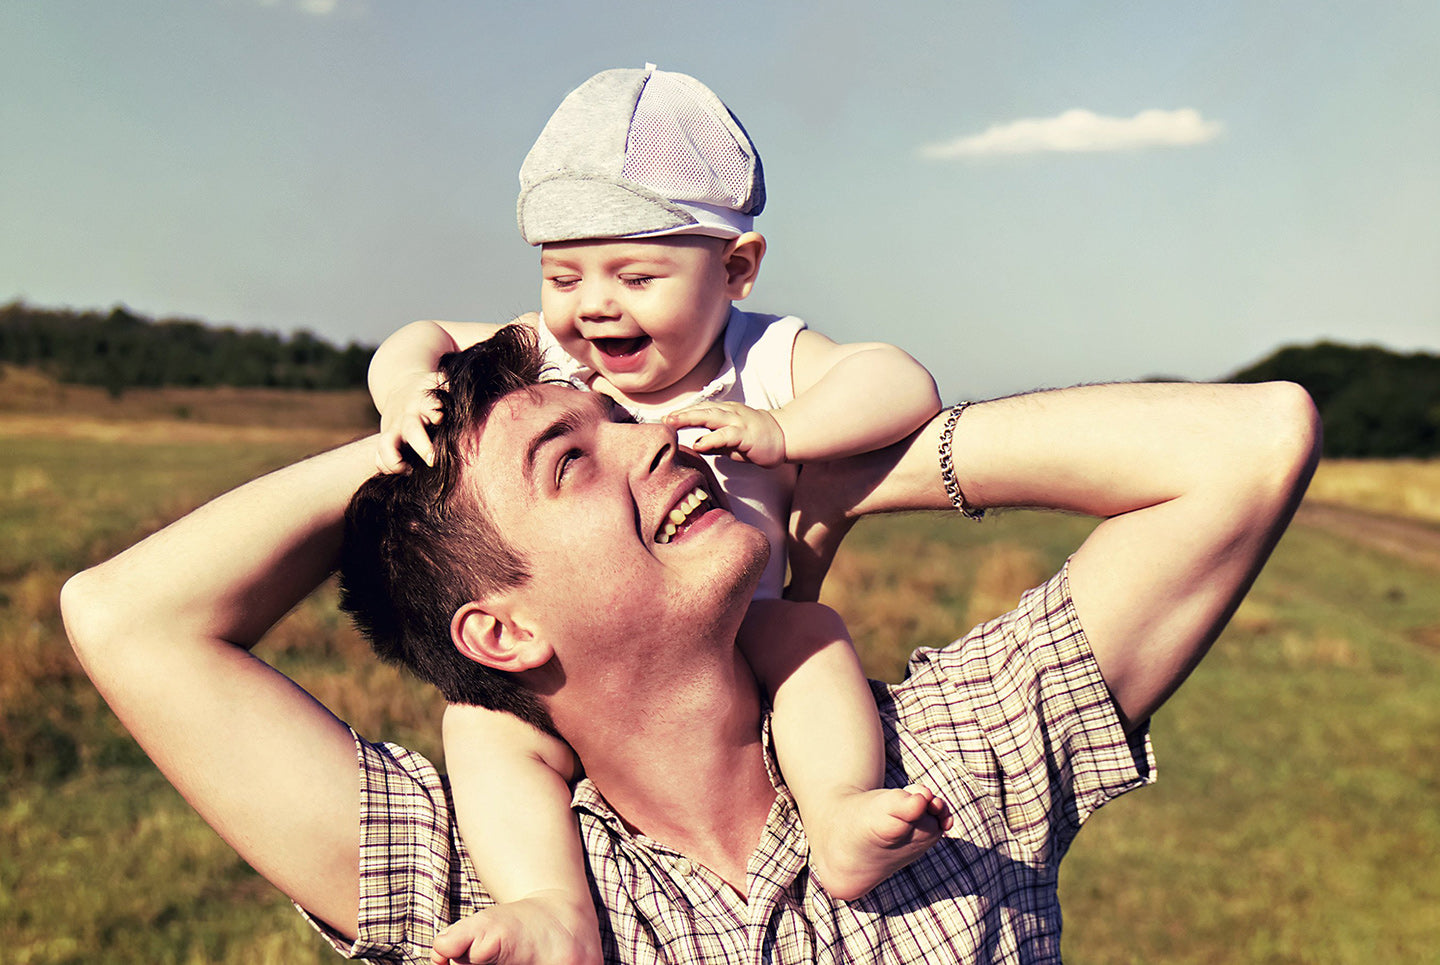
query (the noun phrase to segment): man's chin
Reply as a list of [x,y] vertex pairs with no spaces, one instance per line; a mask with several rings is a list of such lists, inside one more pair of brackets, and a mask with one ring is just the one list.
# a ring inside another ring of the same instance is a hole
[[742,611],[747,606],[759,585],[769,560],[771,549],[769,541],[759,529],[748,524],[736,522],[746,531],[745,545],[736,550],[740,562],[735,575],[734,584],[734,596],[743,604]]
[[711,632],[730,633],[737,630],[764,573],[770,554],[769,541],[759,529],[731,518],[729,525],[733,528],[721,553],[728,565],[714,567],[705,583],[704,601],[694,600],[696,613]]

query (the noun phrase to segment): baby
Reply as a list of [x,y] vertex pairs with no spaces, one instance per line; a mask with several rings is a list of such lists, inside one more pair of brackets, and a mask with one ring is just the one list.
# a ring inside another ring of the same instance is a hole
[[[944,804],[923,788],[885,789],[881,730],[871,693],[841,619],[814,601],[821,577],[795,566],[786,592],[786,541],[790,497],[799,464],[871,451],[905,438],[940,409],[934,381],[922,366],[896,347],[875,343],[838,345],[795,318],[744,313],[732,305],[751,294],[767,245],[752,225],[765,200],[761,162],[745,130],[713,92],[689,76],[647,68],[604,71],[570,93],[549,121],[521,167],[518,221],[526,242],[541,246],[541,313],[517,320],[534,329],[558,378],[610,397],[640,421],[663,421],[709,461],[735,515],[765,531],[772,551],[738,644],[770,700],[776,756],[803,818],[815,874],[833,898],[855,899],[934,844],[946,819]],[[600,961],[602,948],[568,790],[581,768],[565,743],[501,712],[453,705],[445,714],[444,739],[457,819],[477,875],[500,904],[453,924],[436,939],[434,961]],[[381,470],[404,471],[408,449],[428,464],[433,456],[426,427],[437,419],[438,357],[488,338],[498,327],[476,323],[416,322],[386,339],[371,364],[370,388],[382,417]],[[717,499],[702,489],[681,502],[655,540],[657,552]],[[558,486],[572,463],[561,459]],[[457,647],[471,651],[457,628]]]

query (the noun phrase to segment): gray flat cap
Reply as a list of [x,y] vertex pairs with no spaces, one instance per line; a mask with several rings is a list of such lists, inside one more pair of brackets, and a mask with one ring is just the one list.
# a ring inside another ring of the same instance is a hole
[[741,124],[713,92],[693,77],[648,66],[644,69],[613,69],[597,74],[568,95],[550,118],[521,166],[517,218],[522,237],[531,245],[572,240],[658,236],[683,233],[734,237],[748,230],[765,203],[763,168],[757,151]]

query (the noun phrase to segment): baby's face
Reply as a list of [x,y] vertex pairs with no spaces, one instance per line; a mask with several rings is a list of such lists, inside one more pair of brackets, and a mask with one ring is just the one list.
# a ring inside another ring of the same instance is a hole
[[728,287],[724,240],[698,236],[675,236],[661,239],[580,241],[544,245],[541,256],[542,282],[541,304],[546,326],[569,355],[593,369],[630,400],[661,405],[703,387],[719,373],[724,354],[718,338],[725,328],[732,296]]

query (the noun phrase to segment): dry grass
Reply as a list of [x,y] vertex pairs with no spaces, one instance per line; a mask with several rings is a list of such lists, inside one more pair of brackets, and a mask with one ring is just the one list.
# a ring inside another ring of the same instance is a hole
[[69,647],[56,647],[52,630],[58,623],[58,592],[67,575],[44,565],[27,571],[17,580],[3,584],[3,604],[0,608],[0,631],[4,645],[0,650],[0,706],[13,706],[30,697],[37,685],[58,680],[78,679],[80,668]]
[[[173,419],[113,420],[74,416],[0,413],[0,438],[44,438],[94,442],[146,444],[220,443],[238,445],[293,443],[314,449],[329,448],[358,437],[364,429],[322,425],[302,419],[295,425],[241,425]],[[24,495],[25,488],[33,494],[44,491],[49,482],[43,476],[19,470],[12,482],[17,497]]]
[[355,435],[374,426],[376,415],[367,393],[361,390],[337,392],[304,392],[281,389],[221,387],[193,388],[129,389],[118,399],[97,387],[60,384],[36,371],[0,364],[0,420],[15,433],[71,421],[89,425],[135,424],[139,426],[165,425],[180,432],[186,424],[293,430],[341,430]]
[[822,600],[838,609],[845,618],[861,660],[870,676],[896,682],[903,677],[909,650],[905,642],[941,645],[955,633],[947,611],[954,601],[956,576],[953,556],[940,546],[906,534],[899,538],[894,554],[845,553],[838,556],[825,584]]
[[1026,590],[1044,581],[1049,574],[1037,553],[1027,547],[1008,541],[1002,541],[988,545],[981,551],[964,622],[965,626],[975,626],[1008,612],[1015,607]]
[[[1293,528],[1212,655],[1154,722],[1163,780],[1099,813],[1078,840],[1062,872],[1067,962],[1317,962],[1440,961],[1440,814],[1435,807],[1440,736],[1440,610],[1433,573],[1320,530]],[[232,484],[363,429],[308,418],[335,401],[293,394],[273,408],[263,393],[244,402],[262,412],[259,428],[165,413],[157,400],[121,399],[142,410],[133,422],[81,412],[98,400],[43,414],[0,411],[0,702],[0,962],[324,962],[334,956],[184,803],[143,757],[77,667],[59,624],[55,601],[64,576],[117,550]],[[1066,516],[1014,513],[973,523],[920,516],[867,521],[852,534],[826,586],[825,598],[845,615],[870,674],[897,681],[914,646],[944,644],[959,631],[1012,605],[1022,590],[1055,570],[1092,524]],[[425,687],[377,662],[335,607],[333,585],[301,604],[262,644],[260,652],[364,732],[437,756],[440,703]],[[1408,485],[1434,496],[1440,471],[1436,463],[1327,463],[1316,485],[1317,498],[1418,516]]]
[[1389,515],[1440,523],[1440,460],[1401,459],[1397,460],[1326,460],[1321,463],[1308,491],[1306,499]]

